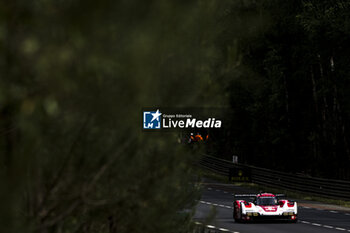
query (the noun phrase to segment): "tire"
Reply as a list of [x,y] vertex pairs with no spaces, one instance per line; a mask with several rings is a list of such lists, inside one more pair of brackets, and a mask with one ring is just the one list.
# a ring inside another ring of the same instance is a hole
[[235,221],[236,222],[241,222],[241,220],[238,216],[238,213],[236,212],[237,206],[236,202],[234,205],[233,212],[233,218]]

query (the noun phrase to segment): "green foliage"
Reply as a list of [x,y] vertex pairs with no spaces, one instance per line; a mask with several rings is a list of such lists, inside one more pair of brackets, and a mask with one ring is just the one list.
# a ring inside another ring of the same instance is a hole
[[213,98],[204,93],[217,93],[218,87],[211,87],[211,68],[212,58],[216,53],[212,40],[216,33],[214,28],[216,3],[209,1],[196,1],[191,3],[175,1],[80,1],[66,0],[60,1],[42,0],[33,2],[19,0],[1,2],[0,34],[1,66],[0,92],[1,166],[1,228],[5,232],[184,232],[188,229],[191,215],[182,211],[192,208],[199,192],[194,184],[191,165],[197,155],[190,153],[177,144],[175,136],[141,132],[141,108],[147,106],[192,106],[202,104],[210,105],[223,101],[220,96]]
[[217,145],[223,157],[229,158],[234,154],[239,155],[241,162],[293,172],[302,172],[318,176],[349,179],[350,174],[347,168],[350,162],[348,123],[350,109],[348,92],[350,71],[348,66],[349,58],[349,2],[341,0],[333,1],[291,1],[267,0],[265,1],[238,1],[230,5],[222,20],[225,29],[219,35],[218,43],[223,59],[218,62],[217,69],[225,81],[222,82],[229,97],[232,114],[230,127],[224,134],[230,140],[222,141]]
[[349,1],[291,1],[273,0],[213,1],[209,0],[187,1],[119,1],[41,0],[35,1],[14,0],[0,2],[0,146],[1,161],[0,217],[3,232],[184,232],[190,229],[190,215],[184,210],[192,208],[197,194],[191,164],[197,155],[189,152],[177,144],[175,136],[141,132],[141,108],[147,106],[224,107],[227,120],[224,130],[211,134],[210,152],[228,158],[234,154],[239,155],[240,161],[256,165],[335,178],[349,178],[350,149],[349,144],[348,122],[350,111],[349,78]]

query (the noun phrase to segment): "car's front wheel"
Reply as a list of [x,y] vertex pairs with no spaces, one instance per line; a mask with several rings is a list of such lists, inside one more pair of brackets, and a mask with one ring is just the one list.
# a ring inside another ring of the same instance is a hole
[[234,206],[233,215],[233,219],[234,217],[235,222],[241,222],[241,218],[242,214],[241,213],[241,209],[237,207],[239,206],[235,203]]

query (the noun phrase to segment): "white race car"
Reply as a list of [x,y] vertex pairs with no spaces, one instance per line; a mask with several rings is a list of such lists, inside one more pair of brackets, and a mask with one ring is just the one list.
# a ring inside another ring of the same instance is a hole
[[[296,202],[283,199],[278,199],[286,196],[282,194],[261,193],[259,194],[235,194],[235,200],[233,204],[233,217],[236,222],[246,222],[258,219],[284,219],[288,220],[292,222],[297,222],[297,213],[298,211]],[[253,198],[253,201],[249,202],[244,199]]]

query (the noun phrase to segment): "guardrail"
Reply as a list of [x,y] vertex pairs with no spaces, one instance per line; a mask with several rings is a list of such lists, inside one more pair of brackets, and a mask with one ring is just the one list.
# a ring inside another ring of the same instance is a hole
[[350,181],[327,179],[306,176],[278,171],[242,164],[235,164],[229,161],[206,155],[199,162],[200,166],[218,174],[230,177],[233,170],[244,170],[248,172],[250,177],[251,182],[262,185],[269,186],[275,188],[282,188],[286,190],[297,191],[304,193],[316,195],[327,198],[331,198],[350,201]]

